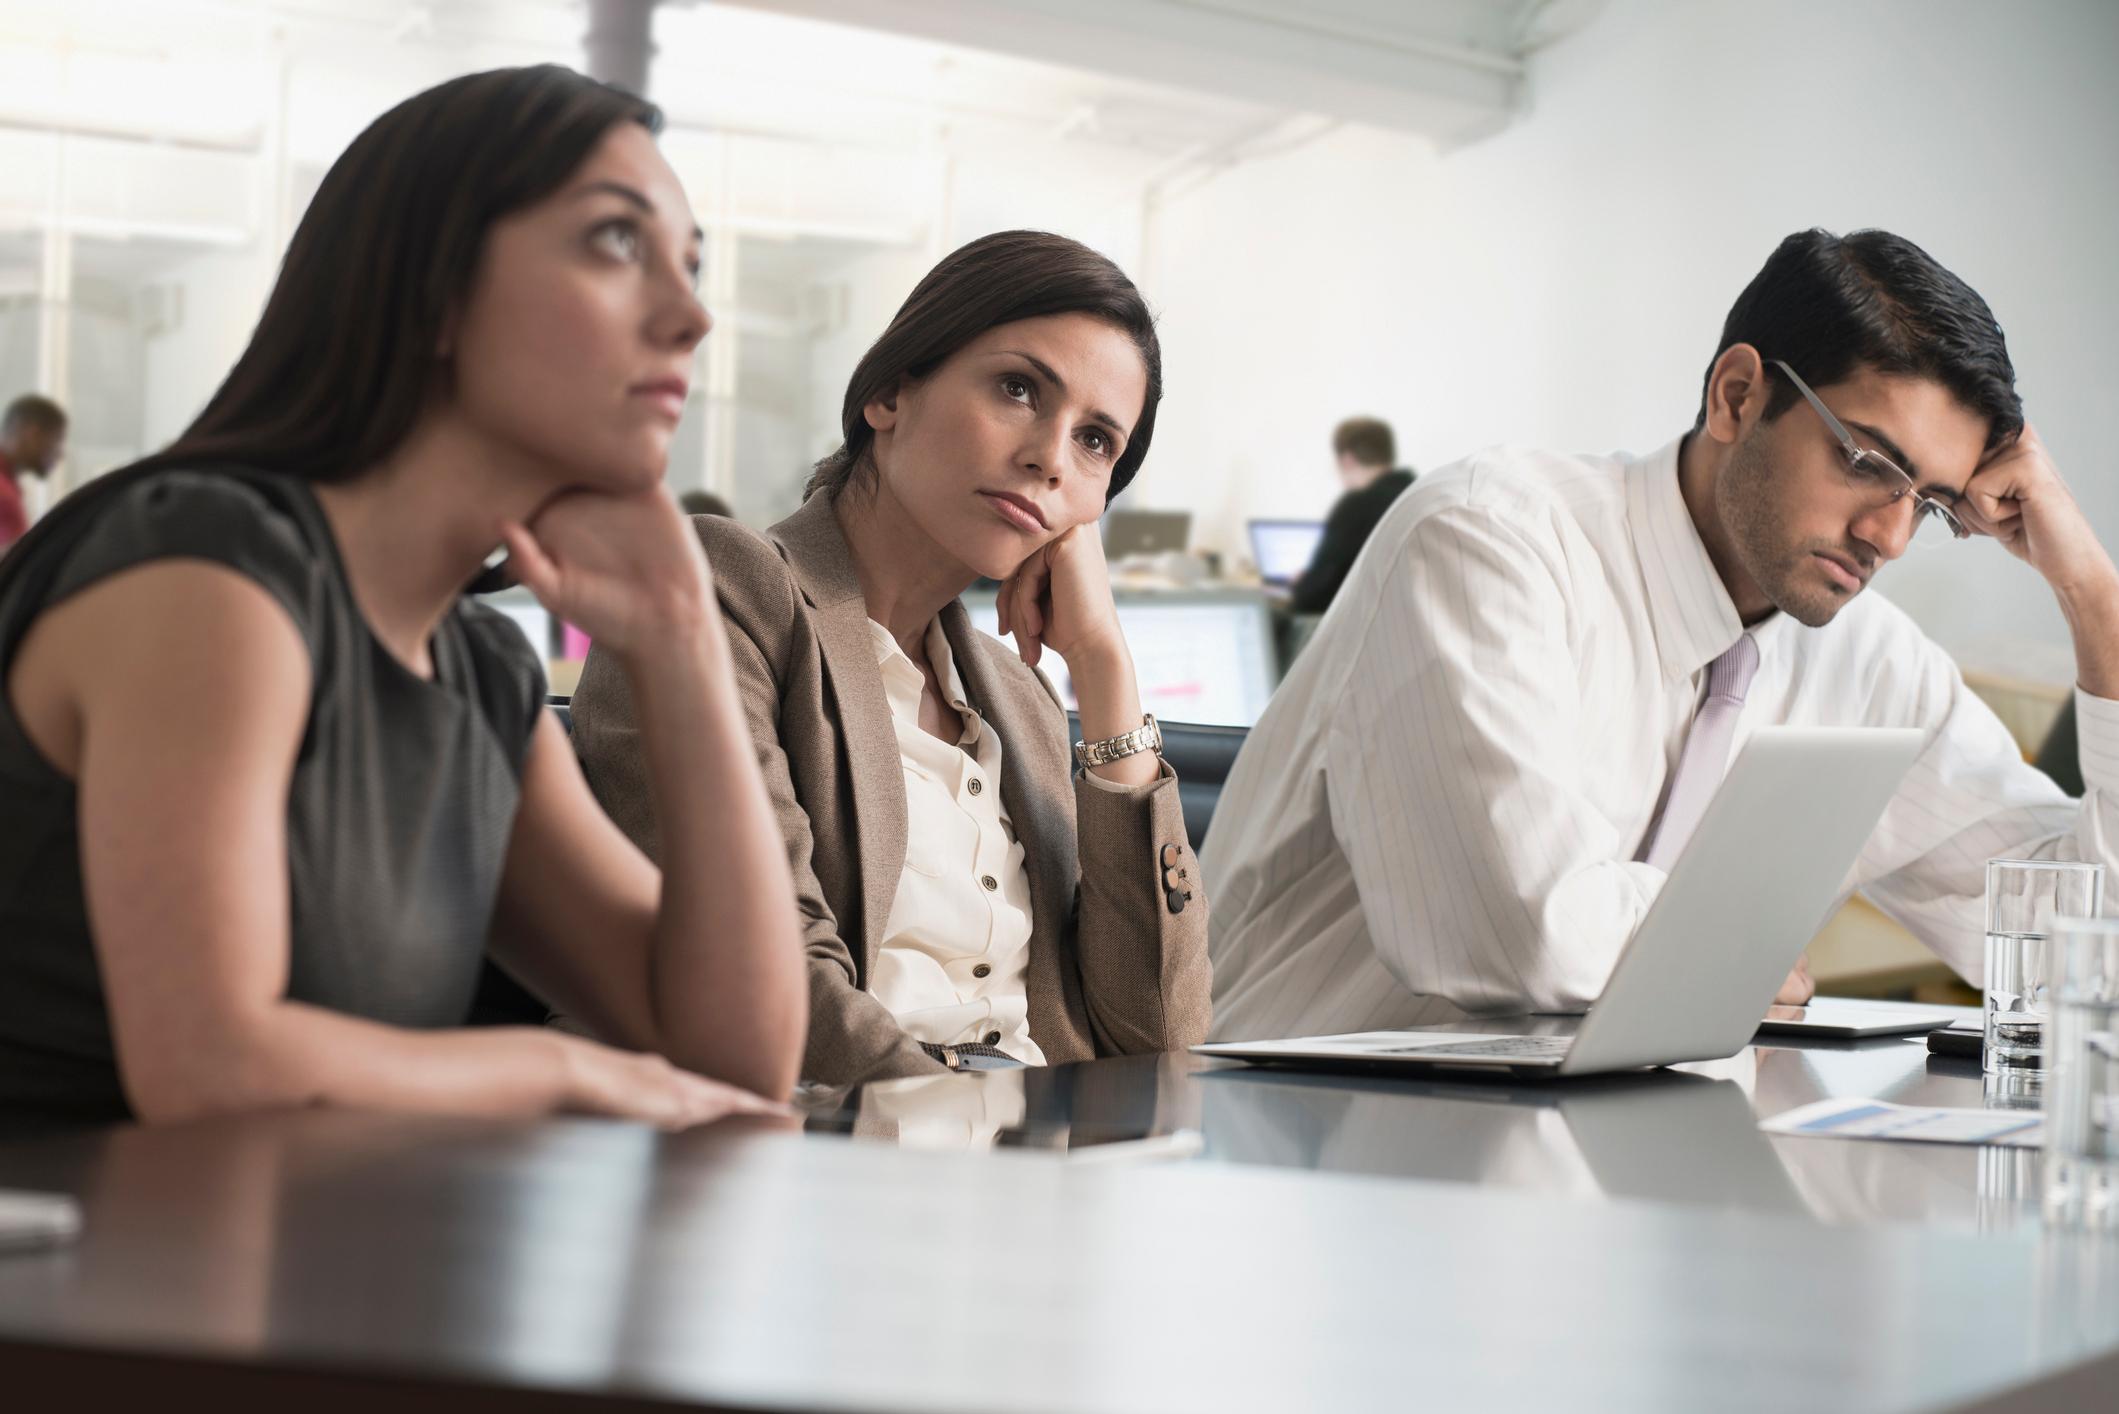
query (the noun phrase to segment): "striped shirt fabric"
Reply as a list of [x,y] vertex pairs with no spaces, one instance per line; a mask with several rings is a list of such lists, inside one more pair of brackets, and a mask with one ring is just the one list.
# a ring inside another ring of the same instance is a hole
[[[1249,737],[1228,779],[1200,860],[1213,899],[1214,1039],[1260,1039],[1428,1024],[1482,1014],[1585,1010],[1666,877],[1638,854],[1701,698],[1707,666],[1745,631],[1679,494],[1677,442],[1644,459],[1493,449],[1420,479],[1382,521],[1339,596]],[[2005,726],[1967,687],[1951,658],[1871,588],[1816,630],[1777,614],[1751,627],[1761,655],[1728,758],[1760,724],[1920,728],[1928,740],[1847,881],[1974,983],[1982,977],[1984,863],[1997,856],[2109,860],[2119,856],[2119,703],[2076,693],[2087,796],[2077,803],[2025,762]],[[1981,554],[1993,546],[1951,544],[1915,553]]]

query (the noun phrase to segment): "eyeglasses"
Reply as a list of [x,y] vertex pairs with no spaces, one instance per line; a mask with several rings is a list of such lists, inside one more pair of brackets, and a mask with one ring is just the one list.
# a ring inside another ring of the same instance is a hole
[[1848,430],[1786,362],[1777,359],[1770,362],[1788,377],[1840,444],[1849,485],[1862,492],[1881,496],[1884,504],[1896,504],[1910,493],[1915,497],[1916,521],[1922,516],[1942,526],[1956,539],[1967,539],[1971,533],[1956,513],[1943,501],[1921,492],[1912,476],[1882,452],[1859,445]]

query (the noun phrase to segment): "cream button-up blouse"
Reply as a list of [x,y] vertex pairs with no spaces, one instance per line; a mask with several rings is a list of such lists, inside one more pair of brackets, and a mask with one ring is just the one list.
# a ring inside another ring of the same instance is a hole
[[1026,975],[1033,916],[1025,856],[1001,801],[1002,742],[965,699],[965,689],[938,619],[928,626],[925,649],[947,702],[962,720],[962,733],[953,746],[926,733],[918,722],[924,677],[881,624],[869,623],[901,757],[907,812],[907,857],[873,970],[870,989],[911,1037],[934,1044],[987,1043],[1028,1064],[1045,1063],[1028,1027]]

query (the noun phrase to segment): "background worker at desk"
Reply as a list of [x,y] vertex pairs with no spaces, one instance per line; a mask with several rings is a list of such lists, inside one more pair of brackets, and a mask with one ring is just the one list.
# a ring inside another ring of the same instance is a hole
[[[1348,585],[1363,611],[1329,615],[1241,750],[1201,855],[1216,905],[1210,929],[1216,1038],[1262,1038],[1418,1024],[1474,1013],[1584,1010],[1596,997],[1751,725],[1916,726],[1928,741],[1860,855],[1850,882],[1971,980],[1981,977],[1983,866],[1993,856],[2119,860],[2119,575],[2023,415],[2003,334],[1980,296],[1909,241],[1884,232],[1807,232],[1786,239],[1729,312],[1693,430],[1650,456],[1581,457],[1494,449],[1427,476],[1390,511]],[[1949,557],[1995,553],[1954,536],[1991,536],[2047,579],[2073,629],[2084,796],[2078,804],[2022,759],[2008,731],[1906,614],[1863,589],[1919,533]],[[1806,1000],[1812,985],[1799,966],[1782,997]]]
[[47,477],[63,454],[69,419],[59,404],[41,395],[27,394],[13,400],[0,417],[0,554],[23,536],[29,528],[29,518],[18,480],[23,473]]
[[1414,483],[1413,471],[1395,467],[1395,439],[1390,425],[1376,418],[1354,417],[1340,423],[1332,436],[1339,477],[1346,489],[1329,514],[1322,537],[1308,567],[1291,588],[1289,610],[1297,614],[1321,614],[1329,607],[1373,531],[1399,495]]

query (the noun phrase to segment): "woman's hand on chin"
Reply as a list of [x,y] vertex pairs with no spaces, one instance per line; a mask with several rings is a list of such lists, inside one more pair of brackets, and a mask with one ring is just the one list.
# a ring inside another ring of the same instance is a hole
[[696,634],[713,613],[711,574],[695,533],[667,489],[659,486],[625,496],[585,491],[569,492],[547,503],[528,524],[506,521],[500,527],[517,577],[549,611],[586,632],[598,645],[622,655],[652,650],[659,644]]
[[1089,522],[1069,529],[1036,550],[1003,583],[996,599],[1002,634],[1013,633],[1023,661],[1034,668],[1046,646],[1060,654],[1077,678],[1103,654],[1125,652],[1097,522]]

